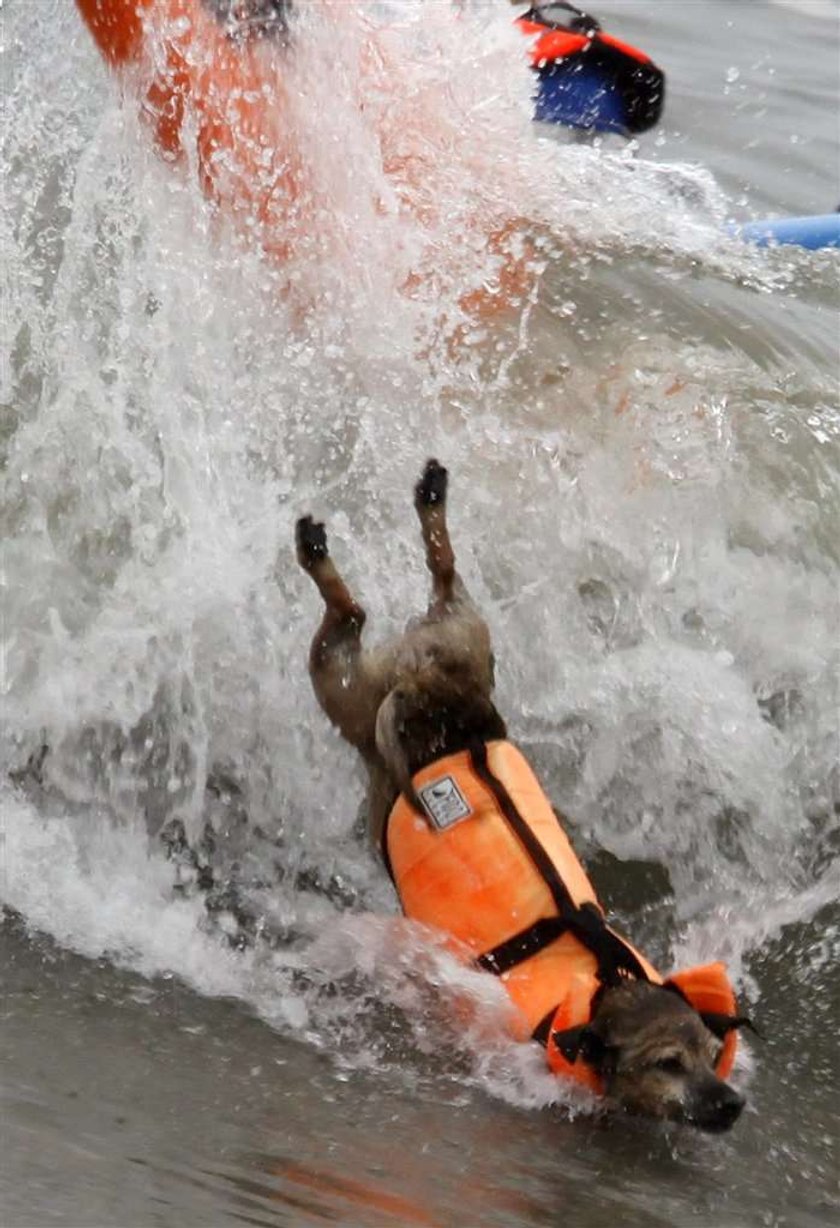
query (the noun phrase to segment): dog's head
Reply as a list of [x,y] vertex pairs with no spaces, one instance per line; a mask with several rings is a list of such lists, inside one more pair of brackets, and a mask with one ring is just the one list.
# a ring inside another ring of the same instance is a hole
[[635,1114],[689,1124],[706,1131],[721,1132],[730,1129],[743,1109],[746,1100],[716,1074],[715,1068],[721,1051],[723,1034],[733,1021],[710,1018],[705,1021],[678,993],[644,982],[633,982],[604,992],[592,1020],[585,1026],[554,1034],[554,1040],[568,1061],[581,1057],[597,1070],[603,1082],[606,1099],[613,1106]]

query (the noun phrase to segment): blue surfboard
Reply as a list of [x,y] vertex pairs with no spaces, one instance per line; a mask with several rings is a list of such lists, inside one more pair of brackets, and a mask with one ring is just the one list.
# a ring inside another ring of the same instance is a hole
[[831,214],[762,220],[730,226],[731,233],[757,246],[794,245],[810,250],[829,248],[840,248],[840,212]]

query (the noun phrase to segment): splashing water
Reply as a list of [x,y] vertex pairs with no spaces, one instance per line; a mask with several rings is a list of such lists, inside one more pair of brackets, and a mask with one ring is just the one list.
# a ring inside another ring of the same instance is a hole
[[[362,772],[316,709],[305,667],[316,602],[292,560],[292,523],[306,509],[328,517],[336,558],[371,613],[370,635],[399,626],[426,596],[408,492],[424,457],[437,453],[452,469],[452,519],[459,564],[495,635],[501,707],[593,862],[621,858],[632,889],[614,900],[622,919],[664,965],[723,956],[743,976],[745,958],[826,908],[838,893],[838,418],[823,313],[836,264],[788,252],[761,256],[720,235],[729,204],[707,172],[595,147],[562,145],[533,129],[520,37],[493,7],[401,4],[397,12],[351,5],[329,6],[307,6],[287,63],[290,136],[304,153],[313,207],[298,245],[280,266],[202,198],[194,174],[162,165],[68,5],[11,6],[6,31],[10,114],[4,137],[4,547],[3,902],[63,944],[152,975],[166,969],[208,994],[239,996],[275,1026],[319,1045],[339,1026],[355,1068],[385,1060],[375,1037],[394,1028],[430,1063],[437,1021],[429,990],[472,998],[482,1028],[504,1013],[499,987],[432,952],[417,975],[424,939],[368,914],[394,911],[390,891],[357,834]],[[463,307],[469,291],[496,286],[505,257],[488,237],[508,227],[512,245],[529,240],[533,275],[522,300],[484,319]],[[544,1103],[558,1094],[535,1064],[495,1042],[506,1061],[470,1067],[465,1037],[462,1074],[519,1103]],[[198,848],[215,881],[210,912],[185,847]],[[662,877],[651,898],[640,885],[652,865]],[[801,957],[817,964],[824,934]]]

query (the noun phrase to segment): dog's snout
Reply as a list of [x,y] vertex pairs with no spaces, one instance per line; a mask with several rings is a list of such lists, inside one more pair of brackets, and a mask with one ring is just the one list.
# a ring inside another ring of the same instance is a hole
[[746,1103],[745,1098],[731,1087],[725,1086],[721,1094],[717,1108],[717,1115],[724,1128],[729,1128],[739,1117]]
[[712,1093],[705,1097],[696,1116],[696,1124],[707,1131],[722,1132],[730,1129],[737,1120],[746,1104],[745,1098],[728,1084],[720,1084]]

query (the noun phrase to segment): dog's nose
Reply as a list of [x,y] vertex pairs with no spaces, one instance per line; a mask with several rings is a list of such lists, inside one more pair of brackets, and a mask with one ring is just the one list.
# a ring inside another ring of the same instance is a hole
[[746,1103],[745,1098],[728,1085],[717,1080],[712,1085],[708,1085],[695,1103],[695,1112],[688,1117],[699,1128],[712,1133],[725,1132],[731,1128],[740,1115]]
[[740,1115],[746,1103],[745,1098],[732,1088],[725,1084],[716,1097],[711,1107],[713,1117],[718,1129],[725,1130],[730,1129]]

